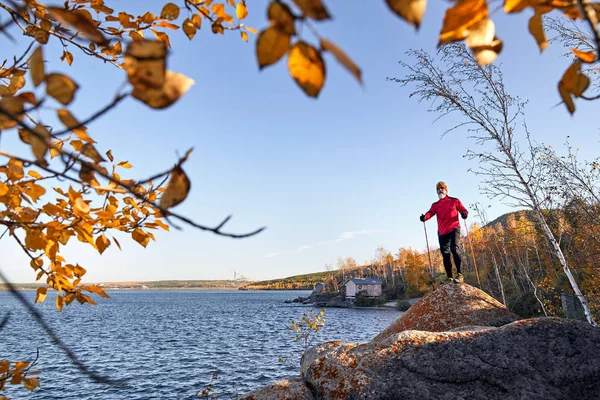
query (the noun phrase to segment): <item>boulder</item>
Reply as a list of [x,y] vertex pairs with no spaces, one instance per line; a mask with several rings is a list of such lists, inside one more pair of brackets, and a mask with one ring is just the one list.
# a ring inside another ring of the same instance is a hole
[[517,315],[507,310],[505,306],[481,290],[467,284],[451,282],[439,287],[422,298],[373,340],[382,340],[391,335],[408,330],[418,330],[432,332],[439,332],[448,331],[458,327],[478,325],[479,326],[501,326],[520,319]]
[[540,318],[517,321],[499,328],[487,327],[458,328],[450,332],[428,332],[411,330],[388,335],[383,339],[362,343],[329,342],[310,349],[304,354],[301,363],[302,377],[317,399],[509,399],[600,399],[600,329],[583,322],[554,318]]
[[274,383],[268,386],[260,388],[246,395],[242,396],[239,400],[314,400],[315,398],[312,393],[305,384],[302,379],[296,377],[295,379],[281,380]]
[[327,302],[326,307],[331,308],[329,307],[344,308],[348,308],[353,306],[353,300],[347,298],[345,299],[341,297],[343,296],[336,296],[331,299]]

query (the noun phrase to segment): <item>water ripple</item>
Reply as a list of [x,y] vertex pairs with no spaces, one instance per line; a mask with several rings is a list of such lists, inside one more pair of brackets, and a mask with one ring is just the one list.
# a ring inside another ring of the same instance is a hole
[[[68,306],[59,314],[54,308],[54,299],[49,296],[45,303],[36,305],[47,321],[85,364],[96,373],[116,379],[127,379],[127,387],[112,387],[95,383],[81,374],[47,337],[9,293],[0,291],[0,317],[11,311],[9,322],[0,333],[0,359],[30,360],[35,357],[36,349],[40,350],[41,389],[31,393],[22,388],[8,387],[6,394],[16,399],[192,399],[210,383],[213,371],[219,375],[214,383],[215,393],[221,399],[232,398],[274,381],[298,374],[302,347],[286,327],[292,319],[299,320],[311,308],[294,304],[283,304],[283,300],[308,293],[300,291],[272,292],[212,291],[109,291],[111,299],[99,299],[97,306]],[[326,313],[327,323],[316,340],[368,341],[398,317],[401,313],[391,310],[328,309]],[[36,292],[24,292],[33,301]],[[285,362],[278,361],[280,357],[286,358]]]

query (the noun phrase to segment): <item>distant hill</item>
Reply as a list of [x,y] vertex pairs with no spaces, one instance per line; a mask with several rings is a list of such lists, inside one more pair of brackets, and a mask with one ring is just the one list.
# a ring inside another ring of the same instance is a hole
[[[155,281],[139,282],[135,281],[129,282],[116,282],[88,283],[102,286],[106,290],[235,290],[248,283],[246,281],[220,280],[165,280],[163,281]],[[13,286],[20,290],[33,290],[47,285],[40,283],[14,283]],[[0,290],[7,290],[8,288],[6,284],[0,282]]]
[[[271,280],[260,281],[249,283],[240,287],[240,290],[313,290],[315,283],[330,281],[332,276],[339,282],[343,279],[343,272],[340,270],[333,270],[331,271],[326,271],[293,276]],[[347,269],[344,271],[346,275],[350,275],[359,273],[363,270],[366,270],[366,267],[358,267],[351,269]]]

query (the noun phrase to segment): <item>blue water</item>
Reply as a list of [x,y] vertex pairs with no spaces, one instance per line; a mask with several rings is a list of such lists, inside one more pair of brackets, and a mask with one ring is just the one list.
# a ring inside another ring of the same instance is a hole
[[[0,332],[0,359],[31,360],[35,358],[36,348],[40,350],[39,364],[41,388],[33,392],[7,385],[7,391],[1,394],[17,399],[191,399],[209,384],[213,371],[219,377],[214,383],[214,395],[221,399],[230,399],[276,380],[299,374],[299,362],[302,346],[287,327],[292,319],[299,321],[304,313],[318,309],[297,304],[283,304],[284,300],[309,293],[301,291],[109,291],[110,299],[97,299],[98,306],[71,304],[60,313],[54,308],[54,298],[49,294],[45,303],[36,305],[59,336],[85,364],[98,374],[128,382],[126,387],[113,387],[96,383],[79,372],[60,349],[49,340],[33,319],[9,292],[0,291],[0,320],[10,311],[8,323]],[[329,308],[324,315],[327,319],[324,328],[315,339],[315,343],[329,340],[368,341],[402,314],[394,310],[350,309]],[[26,290],[25,295],[32,301],[35,297],[35,292]]]

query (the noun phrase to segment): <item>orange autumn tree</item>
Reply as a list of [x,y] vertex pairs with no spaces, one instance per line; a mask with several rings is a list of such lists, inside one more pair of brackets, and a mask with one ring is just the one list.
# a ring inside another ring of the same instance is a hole
[[[92,295],[107,296],[98,286],[82,284],[86,269],[74,260],[66,260],[61,254],[62,248],[74,239],[85,243],[102,253],[112,244],[121,247],[111,232],[125,232],[144,247],[154,238],[152,231],[179,222],[220,235],[236,238],[252,236],[262,230],[239,234],[222,231],[229,218],[214,227],[204,225],[169,210],[185,199],[190,188],[190,180],[184,170],[190,151],[172,166],[149,177],[126,178],[130,166],[125,157],[115,160],[111,151],[101,152],[92,132],[86,126],[127,100],[139,101],[154,109],[170,107],[193,86],[193,80],[167,68],[171,34],[182,34],[192,40],[203,27],[214,35],[236,32],[245,41],[258,32],[243,23],[249,12],[244,0],[184,0],[163,4],[162,9],[136,14],[110,8],[101,0],[67,0],[60,6],[50,6],[37,0],[0,0],[0,40],[23,43],[23,51],[4,61],[0,68],[0,130],[3,135],[17,135],[29,150],[22,154],[4,148],[0,152],[0,224],[30,259],[30,265],[37,279],[46,282],[49,289],[57,290],[56,306],[59,310],[76,300],[80,303],[94,303]],[[265,10],[270,24],[256,38],[256,56],[260,69],[276,63],[287,55],[289,74],[308,96],[318,97],[326,79],[326,64],[322,53],[329,53],[360,81],[362,74],[356,63],[333,42],[320,36],[312,22],[332,19],[322,0],[274,1]],[[508,14],[531,9],[530,31],[542,49],[547,45],[540,16],[556,9],[568,18],[586,21],[595,33],[596,45],[592,51],[573,51],[577,58],[559,82],[559,92],[570,112],[574,111],[573,97],[586,98],[583,94],[590,81],[581,71],[581,63],[595,64],[598,59],[597,5],[581,0],[574,1],[506,0],[503,9]],[[496,37],[489,6],[494,3],[483,0],[458,0],[450,3],[443,21],[439,44],[465,40],[480,64],[491,63],[502,49],[502,42]],[[59,59],[70,65],[80,56],[90,57],[123,70],[123,82],[115,82],[115,88],[121,86],[113,101],[89,116],[76,116],[69,108],[80,93],[75,67],[70,75],[48,70],[45,61]],[[39,384],[35,378],[27,378],[31,364],[0,361],[0,391],[7,381],[33,389]],[[391,11],[418,28],[426,8],[426,0],[385,0]],[[61,54],[49,54],[45,46],[50,40],[62,44]],[[315,35],[316,44],[298,36],[302,25]],[[44,301],[48,289],[41,288],[37,294],[37,302]],[[120,7],[127,8],[127,2],[114,2]],[[48,119],[61,122],[49,126]]]

